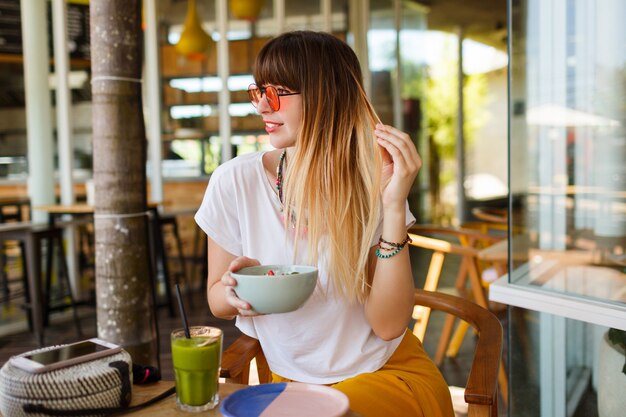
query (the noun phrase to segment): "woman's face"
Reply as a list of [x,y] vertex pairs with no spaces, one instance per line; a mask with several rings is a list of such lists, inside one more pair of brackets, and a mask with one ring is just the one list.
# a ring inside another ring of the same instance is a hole
[[[268,133],[270,137],[270,142],[272,146],[279,149],[294,146],[297,134],[302,122],[302,94],[294,94],[296,95],[280,96],[280,107],[278,111],[272,111],[264,95],[257,105],[257,111],[261,116],[265,125],[265,129]],[[290,90],[279,86],[274,86],[279,94],[283,94],[294,93]]]

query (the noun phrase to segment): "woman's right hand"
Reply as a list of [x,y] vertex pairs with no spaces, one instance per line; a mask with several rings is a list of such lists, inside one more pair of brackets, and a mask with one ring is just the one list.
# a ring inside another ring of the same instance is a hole
[[234,289],[237,284],[236,279],[231,276],[229,272],[235,272],[242,268],[252,266],[261,265],[258,260],[241,256],[233,260],[229,265],[227,270],[221,278],[221,282],[225,290],[225,299],[228,304],[236,309],[237,309],[239,315],[244,316],[255,316],[260,315],[251,309],[251,305],[238,297]]

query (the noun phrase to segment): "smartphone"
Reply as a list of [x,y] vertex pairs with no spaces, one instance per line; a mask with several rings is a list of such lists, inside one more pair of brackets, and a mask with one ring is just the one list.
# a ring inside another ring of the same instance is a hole
[[96,338],[86,340],[65,345],[46,351],[20,356],[15,356],[10,359],[11,363],[17,367],[26,371],[34,373],[41,373],[62,368],[118,353],[123,349],[119,346]]

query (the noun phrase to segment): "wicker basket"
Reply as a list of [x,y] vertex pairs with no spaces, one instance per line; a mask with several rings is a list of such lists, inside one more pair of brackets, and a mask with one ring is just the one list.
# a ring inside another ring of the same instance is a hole
[[[123,350],[119,353],[68,367],[38,374],[25,371],[13,365],[10,359],[0,370],[0,414],[5,417],[22,416],[46,416],[55,415],[49,410],[67,410],[56,415],[68,415],[69,410],[75,411],[108,408],[125,407],[130,403],[132,384],[132,362],[129,354]],[[24,405],[37,408],[46,407],[40,412],[25,412]],[[50,350],[59,346],[53,346],[25,353],[19,356]],[[102,415],[106,413],[83,414],[86,415]]]

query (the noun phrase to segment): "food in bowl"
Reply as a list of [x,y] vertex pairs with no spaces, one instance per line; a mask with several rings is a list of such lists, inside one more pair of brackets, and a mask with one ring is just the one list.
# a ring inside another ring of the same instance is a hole
[[[269,276],[273,276],[277,275],[277,273],[273,271],[275,270],[270,269],[267,273],[266,275]],[[299,274],[299,272],[295,271],[288,273],[282,272],[278,275],[288,275]]]
[[239,298],[249,303],[254,311],[261,314],[282,313],[293,311],[299,308],[308,300],[315,288],[319,271],[315,267],[303,265],[262,265],[258,266],[246,267],[230,274],[238,282],[234,288]]

